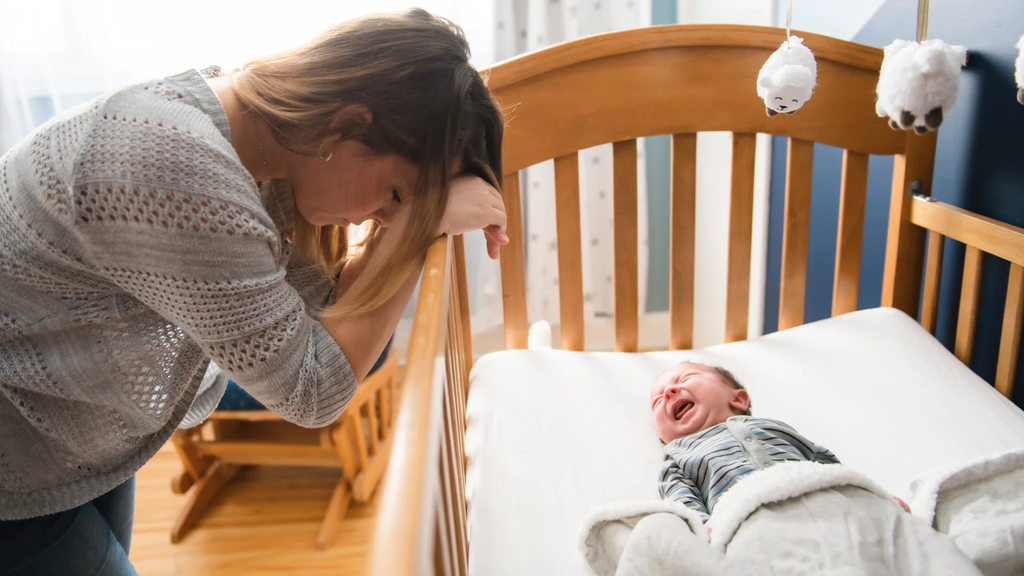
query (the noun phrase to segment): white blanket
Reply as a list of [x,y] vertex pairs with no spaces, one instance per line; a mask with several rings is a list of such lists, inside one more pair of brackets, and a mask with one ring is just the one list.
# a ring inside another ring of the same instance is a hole
[[912,483],[910,502],[913,513],[942,533],[949,535],[957,545],[979,568],[987,576],[1024,574],[1024,450],[983,458],[964,466],[938,469]]
[[688,359],[730,368],[754,398],[754,413],[780,419],[836,454],[844,464],[867,475],[898,496],[912,480],[935,467],[970,462],[980,455],[1024,449],[1024,413],[972,372],[909,316],[890,308],[855,312],[754,339],[693,351],[642,353],[587,353],[558,350],[512,350],[483,356],[474,365],[466,412],[468,528],[471,532],[468,573],[472,576],[589,576],[592,571],[578,550],[577,534],[586,515],[601,504],[658,500],[657,479],[665,454],[651,423],[650,384],[664,370]]
[[678,566],[685,562],[688,576],[717,576],[725,573],[722,558],[708,546],[708,534],[700,516],[694,511],[679,503],[659,500],[653,501],[607,505],[594,509],[586,519],[579,539],[580,549],[587,562],[599,576],[616,576],[654,574],[678,574]]
[[579,542],[585,559],[599,576],[647,575],[652,576],[722,574],[786,574],[957,575],[979,574],[949,539],[903,511],[877,483],[844,466],[787,461],[748,475],[721,497],[708,524],[711,545],[696,513],[682,506],[661,501],[605,506],[593,510],[585,521]]

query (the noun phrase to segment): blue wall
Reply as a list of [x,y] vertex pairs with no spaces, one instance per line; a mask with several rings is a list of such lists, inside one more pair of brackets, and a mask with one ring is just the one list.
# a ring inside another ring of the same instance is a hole
[[[668,294],[670,261],[669,257],[670,235],[670,167],[671,144],[669,136],[645,137],[646,178],[648,193],[648,241],[649,259],[646,308],[648,312],[665,311],[669,309]],[[652,25],[676,24],[677,20],[677,7],[676,0],[652,0]]]
[[[939,132],[933,188],[936,199],[1024,228],[1024,107],[1016,103],[1013,75],[1017,41],[1024,32],[1024,4],[1018,0],[931,0],[929,36],[969,47],[970,61],[962,75],[959,101],[947,116]],[[815,154],[805,322],[829,317],[833,276],[841,151],[817,144]],[[872,157],[870,162],[859,308],[879,306],[892,164],[892,158]],[[1009,264],[993,257],[985,258],[973,370],[991,383],[994,377]],[[777,330],[786,151],[786,139],[774,138],[770,208],[768,271],[766,284],[765,333]],[[887,0],[853,41],[882,48],[896,38],[915,38],[917,0]],[[946,241],[936,337],[951,349],[955,335],[964,249],[958,242]],[[1015,402],[1024,406],[1024,360],[1016,377]]]

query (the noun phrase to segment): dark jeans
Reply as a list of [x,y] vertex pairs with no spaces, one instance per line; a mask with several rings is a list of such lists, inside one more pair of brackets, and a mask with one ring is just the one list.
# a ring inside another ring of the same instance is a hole
[[127,557],[130,546],[134,511],[135,476],[133,476],[117,488],[81,506],[59,513],[24,520],[0,521],[0,575],[23,576],[121,576],[137,574]]

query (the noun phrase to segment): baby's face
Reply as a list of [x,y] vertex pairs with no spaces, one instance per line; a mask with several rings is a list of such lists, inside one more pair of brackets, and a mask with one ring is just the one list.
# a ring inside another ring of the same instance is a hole
[[723,422],[733,415],[746,409],[748,398],[746,391],[734,389],[715,369],[699,363],[683,363],[672,368],[658,377],[651,388],[651,406],[658,434],[665,443],[700,431]]

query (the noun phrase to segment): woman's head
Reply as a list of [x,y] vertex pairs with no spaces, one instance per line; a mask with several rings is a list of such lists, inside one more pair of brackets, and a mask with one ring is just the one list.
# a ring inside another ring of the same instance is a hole
[[405,206],[411,211],[402,252],[375,267],[375,289],[351,304],[349,313],[370,309],[388,299],[435,234],[446,208],[450,179],[461,171],[476,174],[500,189],[503,118],[480,75],[469,62],[469,47],[461,30],[455,24],[416,8],[407,12],[367,16],[338,24],[300,48],[251,62],[232,77],[238,98],[268,124],[277,144],[291,152],[285,170],[295,192],[298,211],[295,242],[299,251],[333,269],[345,255],[343,226],[374,219],[366,243],[373,244],[380,233],[378,225],[386,226]]

